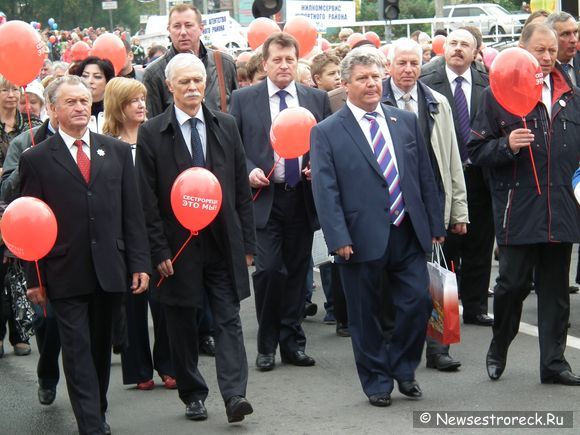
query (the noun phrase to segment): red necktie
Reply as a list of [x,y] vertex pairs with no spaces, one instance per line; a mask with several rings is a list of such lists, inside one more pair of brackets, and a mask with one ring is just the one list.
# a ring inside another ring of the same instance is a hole
[[75,146],[77,146],[77,163],[80,171],[83,177],[87,183],[89,183],[90,177],[90,161],[89,159],[83,150],[84,140],[76,140],[74,143]]

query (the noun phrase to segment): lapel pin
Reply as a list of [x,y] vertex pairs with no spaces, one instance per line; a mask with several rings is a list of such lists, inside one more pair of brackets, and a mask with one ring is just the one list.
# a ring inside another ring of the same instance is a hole
[[559,103],[561,107],[566,107],[566,101],[563,100],[559,100]]
[[395,117],[390,117],[390,119],[391,121],[396,123],[397,122],[397,118]]
[[99,156],[101,157],[105,156],[105,151],[103,149],[99,149],[96,151]]

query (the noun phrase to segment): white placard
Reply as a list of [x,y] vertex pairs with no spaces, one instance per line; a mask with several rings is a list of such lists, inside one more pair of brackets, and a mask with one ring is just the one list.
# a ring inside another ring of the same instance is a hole
[[314,233],[312,251],[313,265],[317,266],[324,263],[330,262],[333,258],[328,253],[328,249],[324,238],[322,230],[319,230]]
[[105,10],[114,10],[118,9],[118,2],[116,1],[103,1],[102,4],[102,9]]
[[327,1],[316,0],[312,1],[290,1],[286,2],[286,19],[299,15],[308,17],[315,23],[318,31],[323,31],[328,27],[340,27],[351,24],[356,21],[356,9],[354,1]]

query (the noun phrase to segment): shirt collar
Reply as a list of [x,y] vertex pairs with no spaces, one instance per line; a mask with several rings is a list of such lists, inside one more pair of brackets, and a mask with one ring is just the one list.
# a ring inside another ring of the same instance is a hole
[[[180,109],[175,105],[174,105],[176,117],[177,120],[179,125],[182,126],[186,123],[190,122],[189,121],[192,117]],[[194,117],[195,118],[199,120],[203,124],[205,124],[205,121],[202,108],[201,105],[197,113]]]
[[[369,113],[355,105],[347,99],[346,103],[349,108],[355,117],[358,123],[359,122],[363,119],[366,113]],[[380,102],[375,109],[373,111],[379,114],[378,115],[378,116],[384,118],[384,113],[381,107]]]
[[[268,94],[270,98],[277,93],[281,89],[276,86],[270,79],[271,78],[267,77]],[[290,94],[293,98],[297,98],[297,92],[296,88],[295,81],[292,81],[287,87],[282,90],[284,90]]]
[[[73,137],[64,132],[60,127],[58,131],[58,132],[61,136],[67,147],[70,149],[74,146],[74,142],[78,139],[75,137]],[[81,138],[79,139],[83,140],[86,145],[90,147],[90,130],[87,128],[85,132]]]
[[[401,89],[397,87],[393,80],[391,80],[391,85],[396,102],[397,101],[403,97],[403,96],[408,93],[401,90]],[[411,96],[414,101],[418,103],[418,95],[417,84],[415,83],[414,87],[408,92]]]
[[464,81],[470,84],[472,83],[471,68],[471,67],[466,70],[463,74],[459,75],[457,74],[453,71],[446,65],[445,70],[446,68],[446,72],[449,82],[449,83],[453,83],[455,79],[459,76],[463,77]]

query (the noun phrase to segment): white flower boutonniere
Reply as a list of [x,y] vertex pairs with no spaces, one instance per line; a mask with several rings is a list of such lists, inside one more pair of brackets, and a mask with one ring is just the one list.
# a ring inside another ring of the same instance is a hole
[[97,154],[101,157],[105,156],[105,151],[102,149],[98,149],[97,152]]

